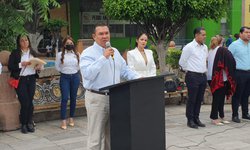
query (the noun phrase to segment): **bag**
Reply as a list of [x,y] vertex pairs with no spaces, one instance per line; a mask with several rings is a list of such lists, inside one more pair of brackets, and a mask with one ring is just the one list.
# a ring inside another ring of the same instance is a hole
[[10,78],[8,82],[10,86],[16,89],[17,88],[19,83],[19,79]]
[[175,81],[171,80],[167,80],[167,82],[166,80],[164,84],[165,88],[165,91],[170,92],[175,92],[177,89],[177,85]]
[[[18,79],[10,78],[8,82],[10,86],[16,89],[17,88],[19,84],[20,77],[20,75]],[[26,68],[26,67],[22,70],[21,74],[23,74],[23,73]]]

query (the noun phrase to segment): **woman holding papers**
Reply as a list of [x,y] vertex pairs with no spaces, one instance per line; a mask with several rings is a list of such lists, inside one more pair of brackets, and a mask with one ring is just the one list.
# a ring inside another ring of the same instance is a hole
[[62,98],[61,101],[61,121],[62,119],[61,128],[63,129],[67,129],[66,115],[68,98],[70,97],[70,112],[69,125],[74,127],[74,123],[73,119],[75,111],[76,106],[76,102],[77,92],[79,85],[80,81],[79,66],[79,53],[75,50],[75,46],[73,42],[73,39],[69,36],[67,36],[63,41],[63,47],[62,52],[57,53],[55,65],[57,70],[61,73],[60,80],[60,86]]
[[36,55],[34,51],[32,49],[30,43],[29,37],[26,35],[18,35],[16,42],[17,42],[17,48],[11,52],[11,54],[9,58],[8,68],[11,72],[10,76],[15,79],[19,79],[19,82],[16,91],[19,101],[21,105],[20,115],[21,127],[21,132],[25,134],[29,132],[34,132],[35,130],[32,119],[33,113],[33,98],[35,93],[36,81],[37,76],[38,78],[37,70],[40,70],[42,67],[41,63],[31,67],[31,63],[29,60],[35,57]]
[[153,52],[150,50],[149,49],[145,49],[148,39],[148,36],[144,33],[140,33],[136,38],[136,48],[133,50],[127,52],[127,63],[129,67],[143,77],[148,77],[157,75],[156,74],[156,67],[153,56]]

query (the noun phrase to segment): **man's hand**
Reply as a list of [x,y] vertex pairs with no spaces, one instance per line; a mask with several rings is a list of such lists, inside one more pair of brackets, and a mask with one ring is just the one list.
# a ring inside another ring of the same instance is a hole
[[27,61],[25,61],[21,62],[22,67],[23,66],[26,66],[31,65],[31,62]]
[[105,50],[103,55],[108,59],[111,55],[114,55],[114,50],[112,48],[108,48],[106,49]]

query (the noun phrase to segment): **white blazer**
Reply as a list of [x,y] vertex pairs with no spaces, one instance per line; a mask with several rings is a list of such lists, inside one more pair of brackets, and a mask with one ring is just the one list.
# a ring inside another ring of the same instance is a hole
[[147,59],[147,66],[144,59],[142,55],[138,49],[138,48],[133,49],[135,50],[131,50],[127,52],[127,63],[130,68],[135,71],[140,75],[143,77],[148,77],[157,75],[156,74],[156,67],[153,56],[153,52],[151,50],[145,49],[144,49]]

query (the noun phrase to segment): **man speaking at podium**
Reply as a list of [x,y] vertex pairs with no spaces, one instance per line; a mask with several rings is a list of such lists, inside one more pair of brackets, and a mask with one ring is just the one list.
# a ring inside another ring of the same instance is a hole
[[109,110],[109,93],[107,92],[99,91],[100,88],[119,83],[121,77],[128,80],[135,79],[139,78],[140,76],[134,72],[127,66],[125,61],[120,54],[118,50],[110,45],[110,34],[109,27],[104,24],[96,24],[94,30],[92,37],[95,41],[93,45],[84,50],[81,55],[80,62],[80,69],[82,74],[84,87],[86,89],[85,98],[85,104],[87,112],[88,126],[88,131],[87,150],[110,150]]

